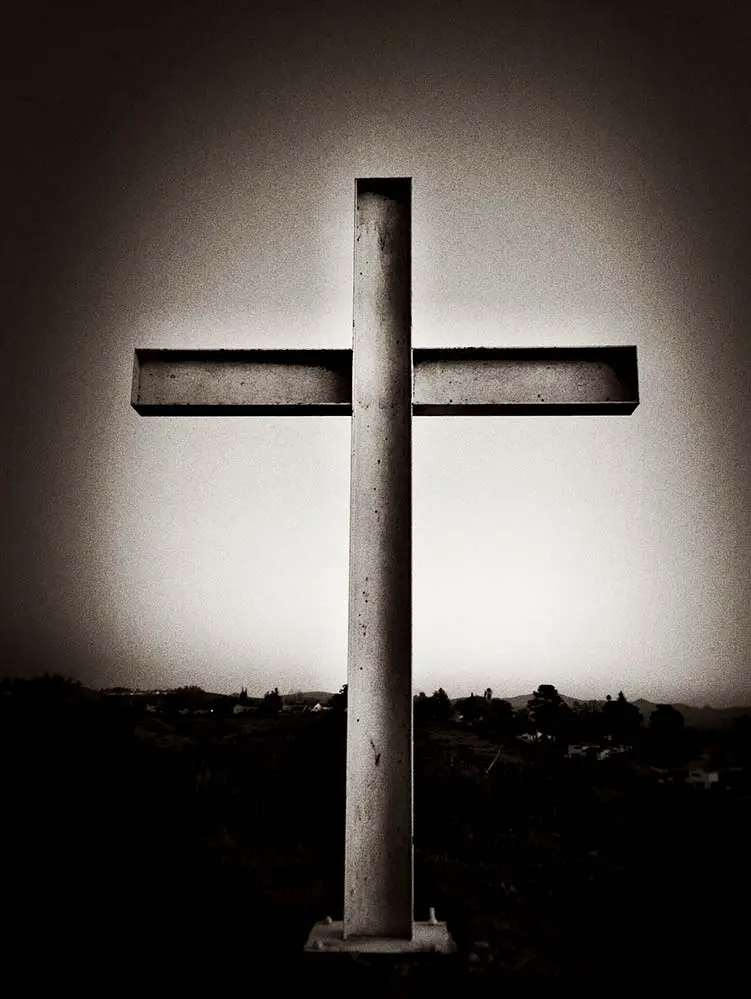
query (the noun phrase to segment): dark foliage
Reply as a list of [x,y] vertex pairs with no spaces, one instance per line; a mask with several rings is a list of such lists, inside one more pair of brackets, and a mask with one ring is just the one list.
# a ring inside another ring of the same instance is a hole
[[[367,994],[405,995],[422,985],[464,995],[481,982],[495,989],[512,980],[538,980],[556,988],[564,982],[617,982],[694,983],[706,972],[715,987],[735,970],[741,929],[732,912],[748,894],[749,789],[741,772],[729,791],[659,783],[649,753],[664,751],[667,722],[644,729],[643,761],[569,759],[515,739],[506,702],[485,696],[486,713],[476,727],[418,716],[415,746],[415,902],[418,919],[432,906],[447,921],[460,949],[456,957],[410,962],[357,961],[332,969],[301,954],[306,934],[316,919],[342,916],[345,725],[344,711],[272,716],[152,716],[127,696],[106,697],[48,678],[36,685],[12,687],[0,700],[0,752],[4,797],[4,901],[16,934],[6,937],[6,955],[28,954],[25,975],[47,965],[58,977],[66,960],[83,976],[100,961],[107,975],[150,974],[161,965],[172,988],[181,972],[195,984],[202,967],[213,984],[258,981],[273,970],[276,983],[350,984]],[[749,756],[750,726],[742,722],[699,739],[735,767]],[[541,687],[536,719],[555,729],[557,700]],[[673,718],[671,731],[682,741],[687,733]]]
[[263,718],[276,718],[282,710],[283,700],[277,688],[272,691],[268,691],[265,695],[258,709],[259,716]]
[[328,705],[333,711],[344,714],[347,706],[347,685],[345,684],[338,693],[333,695],[329,700]]
[[628,702],[621,690],[614,701],[608,694],[606,702],[602,709],[602,731],[618,742],[632,742],[642,725],[643,719],[638,707]]

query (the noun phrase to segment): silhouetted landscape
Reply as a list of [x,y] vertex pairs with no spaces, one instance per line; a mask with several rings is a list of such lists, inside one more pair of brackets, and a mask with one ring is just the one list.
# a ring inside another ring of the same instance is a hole
[[220,695],[189,687],[169,691],[91,690],[58,675],[0,682],[4,806],[4,858],[9,954],[27,962],[28,974],[107,963],[107,975],[206,974],[213,981],[254,981],[268,966],[277,984],[300,974],[307,981],[354,983],[367,994],[410,994],[421,987],[484,988],[507,980],[588,981],[609,992],[615,983],[721,981],[742,966],[742,915],[748,895],[749,804],[751,800],[751,709],[696,709],[628,702],[622,694],[603,702],[576,702],[546,684],[515,705],[491,692],[453,700],[443,691],[415,696],[415,918],[426,919],[431,905],[459,945],[457,955],[358,959],[301,953],[315,920],[341,917],[343,881],[346,691]]

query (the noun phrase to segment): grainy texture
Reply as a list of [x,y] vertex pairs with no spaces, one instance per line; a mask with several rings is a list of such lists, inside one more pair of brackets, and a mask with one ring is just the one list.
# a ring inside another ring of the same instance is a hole
[[352,354],[350,350],[160,350],[140,349],[135,352],[132,395],[132,405],[140,415],[293,415],[351,415]]
[[639,402],[636,347],[631,346],[617,347],[555,348],[464,348],[424,349],[414,351],[414,411],[416,415],[523,415],[596,414],[627,415],[633,412]]
[[383,181],[358,180],[356,186],[354,321],[354,364],[350,528],[347,776],[344,935],[411,937],[413,916],[412,837],[411,546],[411,440],[410,243],[411,181],[407,179]]

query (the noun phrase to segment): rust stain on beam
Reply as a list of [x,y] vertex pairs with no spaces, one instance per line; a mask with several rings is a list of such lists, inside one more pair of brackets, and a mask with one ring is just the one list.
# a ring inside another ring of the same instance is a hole
[[420,415],[629,415],[639,404],[636,346],[615,347],[531,348],[434,348],[414,350],[413,414]]
[[252,415],[290,416],[313,415],[352,415],[352,350],[169,350],[137,349],[135,354],[131,405],[141,415],[229,416]]

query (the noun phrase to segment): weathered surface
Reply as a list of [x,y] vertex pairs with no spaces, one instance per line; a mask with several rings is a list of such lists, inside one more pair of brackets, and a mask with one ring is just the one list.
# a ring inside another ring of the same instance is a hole
[[411,349],[411,179],[356,180],[353,350],[252,350],[248,351],[138,350],[135,358],[132,405],[141,415],[352,415],[345,891],[343,923],[316,925],[310,941],[312,949],[387,952],[454,948],[444,924],[413,924],[412,765],[411,421],[413,415],[615,415],[632,413],[639,403],[636,347]]
[[351,479],[347,759],[344,936],[411,937],[413,916],[412,879],[411,503],[411,181],[407,180],[356,181],[354,316],[354,366]]
[[133,379],[132,406],[142,415],[351,415],[352,350],[136,350]]
[[305,951],[336,953],[403,954],[414,953],[431,953],[450,954],[456,952],[456,945],[450,936],[445,922],[414,922],[410,938],[367,936],[360,937],[343,935],[343,923],[322,921],[314,925],[305,945]]
[[637,360],[635,346],[617,347],[554,348],[465,348],[419,349],[414,351],[414,415],[620,415],[631,414],[638,404]]

